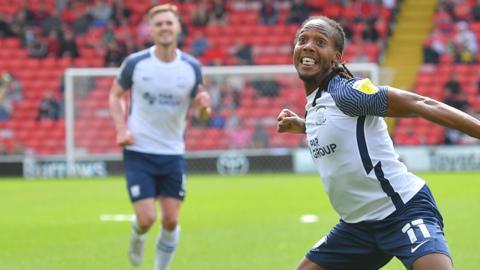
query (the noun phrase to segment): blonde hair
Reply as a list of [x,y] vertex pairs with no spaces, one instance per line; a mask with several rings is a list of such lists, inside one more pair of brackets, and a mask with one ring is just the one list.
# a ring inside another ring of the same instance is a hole
[[151,20],[156,14],[164,12],[170,12],[174,14],[177,19],[179,19],[179,12],[177,6],[172,4],[163,4],[161,5],[157,5],[149,9],[148,14],[148,19]]

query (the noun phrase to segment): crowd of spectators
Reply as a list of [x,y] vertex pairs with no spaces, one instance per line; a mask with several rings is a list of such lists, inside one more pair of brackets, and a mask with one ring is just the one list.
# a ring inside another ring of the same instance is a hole
[[[146,10],[133,9],[122,0],[56,0],[53,9],[41,1],[38,5],[29,6],[25,0],[18,11],[10,15],[0,14],[0,38],[18,38],[31,58],[43,59],[48,58],[82,58],[87,50],[94,51],[96,57],[104,59],[104,66],[118,67],[126,56],[131,53],[152,45],[149,34],[148,18],[144,15]],[[200,58],[214,48],[216,44],[201,30],[211,26],[229,28],[229,17],[241,6],[256,7],[250,12],[258,12],[258,26],[269,26],[283,24],[300,24],[311,15],[324,14],[341,22],[350,43],[374,43],[382,46],[390,24],[379,10],[383,7],[393,10],[396,5],[396,0],[367,0],[363,1],[343,0],[326,0],[324,6],[315,5],[315,1],[295,0],[261,0],[257,1],[247,0],[228,1],[224,0],[185,0],[177,2],[182,6],[188,6],[189,10],[182,10],[182,35],[179,46],[184,50]],[[246,125],[236,113],[226,114],[225,111],[235,111],[240,105],[240,94],[241,88],[229,83],[212,83],[210,89],[216,113],[207,125],[211,127],[236,130]],[[45,89],[45,93],[38,104],[37,120],[56,120],[62,117],[61,98],[63,90]],[[225,52],[235,59],[233,64],[242,65],[255,65],[255,47],[247,41],[239,38]],[[21,83],[13,79],[0,93],[0,119],[7,119],[11,116],[12,102],[20,101],[22,97],[12,96],[12,89],[21,88]],[[248,136],[248,145],[264,146],[269,145],[267,133],[262,124],[258,123]],[[261,82],[256,91],[258,96],[277,97],[279,86],[276,81]],[[225,64],[220,57],[205,65]],[[371,61],[362,54],[357,60]],[[185,44],[188,34],[192,35],[191,41]],[[231,136],[240,136],[241,132],[233,132]],[[341,10],[348,10],[347,14],[342,14]]]
[[478,42],[475,34],[470,27],[470,23],[476,23],[480,22],[480,1],[478,0],[471,4],[471,1],[466,1],[442,0],[439,4],[434,19],[434,27],[424,45],[424,63],[431,64],[437,64],[441,62],[442,58],[455,63],[473,64],[477,62]]
[[[42,58],[51,56],[56,57],[68,57],[75,58],[80,56],[83,45],[95,49],[97,54],[104,58],[105,66],[115,66],[128,54],[152,44],[149,39],[147,18],[139,14],[139,10],[133,10],[121,0],[57,0],[54,9],[48,8],[42,2],[34,8],[30,8],[26,1],[14,15],[10,17],[0,15],[0,37],[10,37],[15,36],[21,39],[31,57]],[[258,12],[260,25],[273,25],[281,23],[292,24],[298,24],[302,22],[312,14],[324,14],[341,21],[350,39],[354,38],[352,27],[357,29],[359,24],[363,30],[359,32],[358,42],[381,42],[389,25],[380,11],[383,6],[393,10],[396,5],[396,0],[367,0],[363,1],[341,0],[328,0],[324,7],[311,6],[312,1],[298,0],[275,1],[271,0],[252,1],[200,0],[184,0],[179,3],[188,5],[189,9],[182,13],[182,17],[187,23],[182,22],[183,36],[189,32],[189,27],[200,28],[208,26],[228,26],[229,16],[235,7],[244,4],[251,4],[257,2],[257,8],[251,12]],[[251,54],[251,44],[245,44],[243,49],[232,48],[229,53],[238,58],[237,64],[255,64],[253,57],[245,54]],[[210,42],[206,36],[198,37],[195,34],[197,42],[189,44],[189,48],[183,49],[201,56],[209,46]],[[289,12],[286,20],[280,21],[281,10]],[[89,37],[88,42],[79,44],[78,38]],[[346,10],[346,14],[341,14],[341,10]],[[216,64],[212,62],[203,64]]]
[[[428,65],[450,65],[455,64],[472,65],[478,63],[478,43],[477,38],[478,32],[473,31],[472,26],[480,24],[480,0],[470,1],[441,0],[435,13],[433,28],[424,44],[423,51],[423,62]],[[443,96],[443,102],[453,107],[472,115],[476,115],[479,113],[473,109],[468,97],[463,87],[467,86],[467,82],[460,79],[458,72],[452,72],[450,76],[443,86],[444,91]],[[476,142],[472,138],[452,129],[445,129],[445,144],[468,144]],[[480,87],[480,76],[478,79],[477,91]],[[470,79],[468,83],[472,83]]]

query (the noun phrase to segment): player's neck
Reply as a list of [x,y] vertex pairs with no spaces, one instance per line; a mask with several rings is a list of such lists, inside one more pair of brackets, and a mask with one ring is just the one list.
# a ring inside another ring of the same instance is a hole
[[[307,97],[309,95],[322,85],[323,83],[327,83],[327,87],[328,86],[328,82],[333,74],[330,73],[334,72],[331,70],[326,71],[328,72],[323,73],[317,77],[311,79],[303,80],[304,84],[304,89]],[[324,82],[324,80],[329,80],[326,82]]]
[[164,62],[170,62],[174,61],[177,55],[176,54],[176,46],[169,46],[167,47],[159,45],[156,45],[155,48],[154,52],[156,57],[160,60]]

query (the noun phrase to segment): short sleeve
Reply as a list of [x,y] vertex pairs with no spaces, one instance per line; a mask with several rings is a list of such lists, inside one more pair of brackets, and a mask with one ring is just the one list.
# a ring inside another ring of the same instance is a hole
[[133,83],[133,75],[135,67],[140,61],[144,60],[149,58],[150,56],[149,50],[144,50],[137,53],[129,55],[123,62],[120,68],[119,75],[118,73],[117,80],[118,82],[123,89],[126,90],[130,89]]
[[134,61],[133,62],[131,57],[127,57],[123,62],[120,68],[120,71],[117,77],[117,80],[119,84],[124,90],[128,90],[132,85],[132,81],[133,71],[135,66],[135,62]]
[[337,91],[331,94],[338,108],[345,114],[353,117],[358,116],[365,116],[369,115],[374,116],[385,116],[387,111],[387,98],[388,86],[376,86],[367,78],[365,79],[355,80],[355,79],[347,81],[342,87],[337,87]]
[[194,71],[195,75],[195,83],[192,89],[191,93],[191,97],[194,98],[197,94],[199,85],[203,84],[203,78],[201,65],[199,61],[190,55],[185,53],[182,53],[182,60],[186,62],[191,66]]

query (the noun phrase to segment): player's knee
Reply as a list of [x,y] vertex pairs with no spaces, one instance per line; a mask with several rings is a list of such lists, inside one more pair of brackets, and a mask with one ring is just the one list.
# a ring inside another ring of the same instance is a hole
[[156,218],[157,218],[155,213],[146,213],[148,214],[143,214],[138,217],[138,226],[143,230],[147,230],[152,227],[156,220]]
[[314,263],[308,259],[306,258],[304,258],[299,264],[296,269],[297,270],[325,270],[325,268]]
[[164,228],[171,231],[175,229],[178,223],[178,219],[175,217],[171,217],[167,216],[162,218],[162,224],[163,228]]
[[414,270],[454,270],[453,265],[451,260],[449,256],[443,254],[437,253],[432,253],[434,254],[429,254],[421,257],[414,262],[413,267]]

